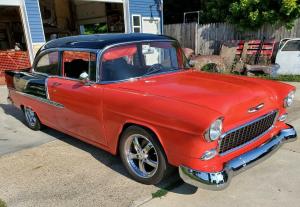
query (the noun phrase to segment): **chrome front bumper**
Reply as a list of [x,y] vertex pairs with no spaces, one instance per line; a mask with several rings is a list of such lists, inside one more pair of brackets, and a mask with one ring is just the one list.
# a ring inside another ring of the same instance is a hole
[[222,190],[228,186],[233,176],[255,165],[264,160],[274,153],[282,144],[288,142],[295,141],[297,137],[297,134],[295,130],[292,126],[288,126],[291,128],[281,130],[276,136],[272,137],[269,141],[254,149],[231,160],[227,163],[222,171],[213,173],[203,172],[195,170],[189,168],[184,166],[180,166],[179,169],[180,176],[185,182],[194,186],[206,189],[213,190]]

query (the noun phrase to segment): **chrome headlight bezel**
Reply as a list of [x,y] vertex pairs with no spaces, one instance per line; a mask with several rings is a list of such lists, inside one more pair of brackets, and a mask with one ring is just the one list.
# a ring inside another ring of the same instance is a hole
[[204,137],[205,135],[205,139],[209,142],[210,142],[217,140],[222,134],[223,126],[223,117],[219,117],[221,118],[216,119],[210,126],[206,131]]
[[284,106],[285,108],[290,107],[293,103],[295,95],[295,91],[293,90],[294,91],[290,91],[284,100]]

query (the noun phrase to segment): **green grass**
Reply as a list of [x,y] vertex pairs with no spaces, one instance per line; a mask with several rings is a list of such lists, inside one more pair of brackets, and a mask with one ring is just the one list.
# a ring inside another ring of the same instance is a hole
[[160,189],[153,193],[152,194],[152,198],[160,198],[164,196],[171,190],[183,184],[183,181],[181,180],[177,180],[175,181],[170,183],[164,187]]
[[7,207],[6,203],[2,200],[0,198],[0,207]]
[[300,75],[279,75],[275,77],[273,77],[269,75],[259,75],[261,76],[257,76],[264,79],[275,80],[279,81],[294,82],[300,82]]

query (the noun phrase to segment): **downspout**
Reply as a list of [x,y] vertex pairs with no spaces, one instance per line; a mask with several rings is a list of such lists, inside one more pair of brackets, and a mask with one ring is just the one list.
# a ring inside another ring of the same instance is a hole
[[164,32],[164,11],[163,0],[159,0],[161,1],[160,11],[161,21],[161,33],[163,36]]
[[124,0],[123,5],[124,9],[123,7],[124,13],[124,17],[125,29],[125,33],[131,33],[131,19],[129,7],[129,1],[131,0]]

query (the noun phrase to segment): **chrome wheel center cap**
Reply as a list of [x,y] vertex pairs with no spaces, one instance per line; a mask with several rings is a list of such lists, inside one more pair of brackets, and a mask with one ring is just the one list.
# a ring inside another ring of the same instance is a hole
[[147,159],[148,158],[148,154],[143,152],[140,152],[138,156],[139,156],[140,159]]

